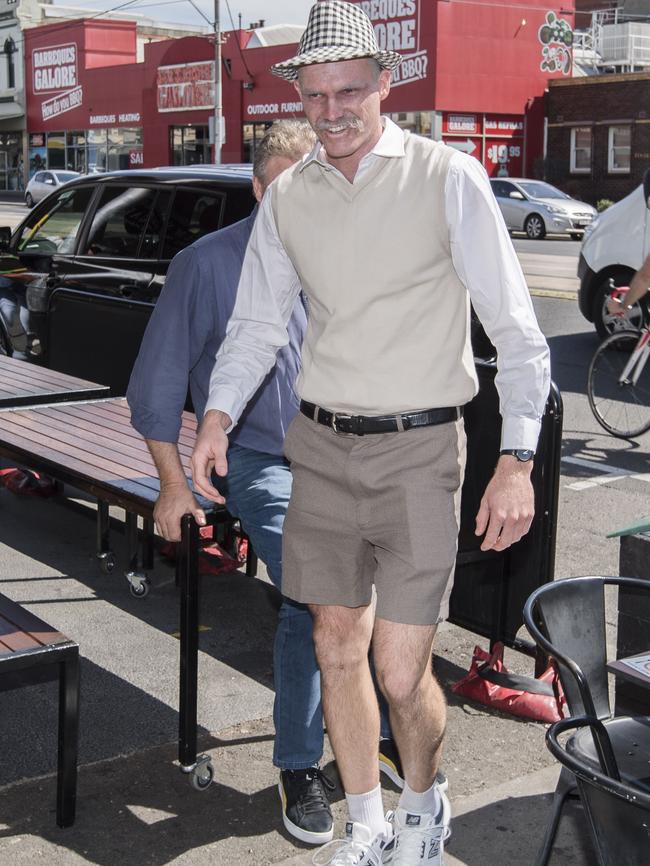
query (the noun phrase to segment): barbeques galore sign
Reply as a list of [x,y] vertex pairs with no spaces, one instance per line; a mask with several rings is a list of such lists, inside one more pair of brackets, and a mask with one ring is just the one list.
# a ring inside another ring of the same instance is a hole
[[402,55],[402,62],[392,74],[392,87],[423,81],[427,77],[430,57],[426,49],[421,47],[421,9],[423,0],[359,0],[358,4],[372,21],[378,44],[380,49],[396,51]]
[[69,43],[36,49],[32,52],[33,94],[54,94],[41,102],[41,111],[43,122],[62,114],[81,106],[83,101],[83,88],[79,85],[78,70],[78,52],[76,43]]

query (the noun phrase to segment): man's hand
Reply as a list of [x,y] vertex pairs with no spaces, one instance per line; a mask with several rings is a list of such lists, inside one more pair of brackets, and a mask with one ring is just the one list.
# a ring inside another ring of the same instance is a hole
[[609,314],[613,316],[623,316],[625,313],[625,306],[623,302],[625,295],[621,296],[614,296],[612,295],[607,298],[606,306]]
[[167,541],[176,542],[181,541],[181,518],[186,514],[192,514],[196,522],[201,526],[206,524],[205,513],[199,506],[197,501],[185,480],[179,482],[161,486],[161,491],[154,508],[154,519],[159,532]]
[[502,455],[499,459],[495,472],[484,493],[476,520],[476,536],[486,533],[481,546],[482,551],[493,550],[502,551],[518,541],[529,531],[534,514],[534,495],[530,476],[532,469],[532,461],[521,463],[514,455]]
[[207,498],[219,504],[225,504],[225,499],[212,484],[210,480],[212,469],[221,477],[226,476],[228,469],[226,457],[228,446],[228,440],[225,430],[231,426],[231,419],[227,414],[218,410],[211,410],[206,413],[200,426],[191,461],[192,473],[195,490]]

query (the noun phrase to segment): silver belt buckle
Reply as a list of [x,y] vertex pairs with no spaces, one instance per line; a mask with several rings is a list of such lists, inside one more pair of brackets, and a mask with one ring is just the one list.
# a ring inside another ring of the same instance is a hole
[[353,416],[345,415],[340,413],[332,412],[331,427],[336,434],[341,434],[341,431],[337,427],[337,422],[339,418],[344,419],[349,419]]

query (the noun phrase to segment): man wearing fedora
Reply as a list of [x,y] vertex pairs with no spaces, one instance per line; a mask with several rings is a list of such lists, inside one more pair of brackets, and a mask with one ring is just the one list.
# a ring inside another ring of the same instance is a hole
[[[447,617],[459,527],[459,500],[465,460],[462,408],[476,393],[477,384],[469,336],[470,298],[498,352],[503,449],[476,518],[483,550],[504,550],[529,530],[534,506],[530,472],[550,380],[548,348],[536,322],[525,281],[483,167],[471,157],[402,130],[379,113],[400,55],[379,50],[370,20],[357,4],[327,0],[313,5],[297,56],[273,67],[272,71],[295,84],[319,143],[303,161],[280,175],[264,197],[245,257],[235,308],[212,375],[209,400],[192,461],[196,489],[216,502],[224,501],[209,481],[209,470],[227,474],[227,435],[287,340],[286,323],[301,284],[308,298],[310,314],[297,384],[301,410],[288,431],[284,447],[293,475],[293,489],[283,532],[283,591],[311,608],[326,723],[346,795],[349,817],[345,837],[317,861],[342,866],[441,864],[450,828],[450,804],[435,779],[445,730],[446,702],[430,668],[436,625]],[[378,682],[386,698],[406,780],[396,813],[384,815],[377,765],[379,714],[367,657],[371,644]]]

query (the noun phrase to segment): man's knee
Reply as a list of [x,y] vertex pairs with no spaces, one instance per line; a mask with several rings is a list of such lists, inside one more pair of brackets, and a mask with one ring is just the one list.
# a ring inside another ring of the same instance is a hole
[[372,630],[371,621],[368,625],[367,608],[348,608],[317,605],[310,605],[313,618],[313,636],[317,660],[322,674],[341,672],[366,663]]

